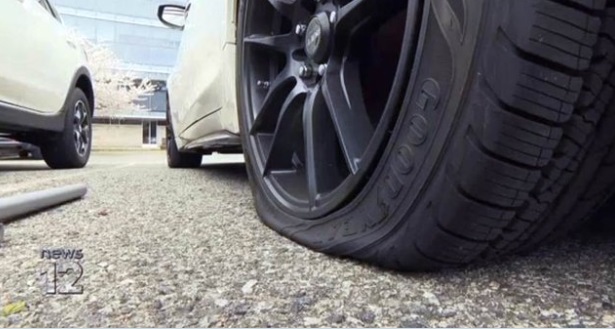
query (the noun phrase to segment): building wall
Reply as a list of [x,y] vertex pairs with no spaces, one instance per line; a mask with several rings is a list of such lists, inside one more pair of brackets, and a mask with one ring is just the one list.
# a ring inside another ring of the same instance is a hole
[[161,149],[165,141],[165,125],[159,122],[156,127],[156,144],[143,144],[143,124],[109,123],[95,123],[93,126],[93,143],[92,145],[94,150],[109,150],[153,148]]
[[160,148],[165,148],[166,146],[166,126],[164,125],[158,125],[157,128],[158,133],[157,131],[158,136],[157,145]]
[[140,149],[143,147],[142,138],[142,126],[134,124],[93,124],[93,142],[92,146],[94,150],[107,149]]
[[[184,4],[184,0],[50,0],[60,14],[64,23],[68,27],[76,30],[91,42],[107,47],[114,52],[123,63],[121,69],[136,73],[136,77],[159,81],[166,81],[175,63],[181,38],[181,31],[170,29],[162,25],[156,17],[158,5],[171,3]],[[165,88],[162,88],[146,99],[138,103],[143,105],[149,110],[156,112],[164,112],[166,108]]]
[[179,45],[181,40],[181,31],[170,29],[161,24],[156,17],[158,6],[162,4],[175,3],[181,3],[185,1],[154,0],[51,0],[62,17],[65,25],[75,29],[92,42],[109,47],[131,69],[137,70],[143,73],[160,74],[165,75],[169,73],[175,63]]

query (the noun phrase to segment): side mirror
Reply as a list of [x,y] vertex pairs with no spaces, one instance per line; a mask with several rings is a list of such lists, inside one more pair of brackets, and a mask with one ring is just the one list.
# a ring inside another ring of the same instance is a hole
[[186,7],[178,5],[167,4],[159,6],[157,15],[160,22],[164,25],[173,29],[183,30],[184,28],[186,16]]

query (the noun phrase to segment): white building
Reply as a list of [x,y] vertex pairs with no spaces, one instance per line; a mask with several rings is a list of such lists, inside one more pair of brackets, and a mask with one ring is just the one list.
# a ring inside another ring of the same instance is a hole
[[[175,63],[182,32],[164,27],[156,17],[158,5],[174,1],[161,0],[50,0],[61,15],[65,25],[78,31],[90,41],[108,47],[125,63],[124,69],[134,72],[140,77],[152,80],[158,87],[157,91],[141,103],[149,111],[138,116],[127,115],[111,118],[95,117],[94,138],[93,148],[98,149],[110,149],[160,146],[163,141],[166,104],[165,89],[166,81]],[[181,4],[182,0],[175,3]]]

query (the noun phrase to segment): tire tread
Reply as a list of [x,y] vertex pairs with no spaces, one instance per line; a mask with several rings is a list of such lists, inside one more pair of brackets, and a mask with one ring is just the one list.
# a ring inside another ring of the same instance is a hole
[[[447,169],[447,179],[441,182],[444,203],[434,206],[432,225],[422,230],[433,232],[414,244],[419,254],[443,266],[458,265],[534,248],[537,244],[572,229],[611,194],[615,181],[615,135],[609,127],[615,126],[614,111],[612,92],[615,49],[610,29],[615,1],[592,1],[518,0],[510,2],[511,18],[502,24],[483,60],[484,73],[470,92],[468,110],[474,113],[465,139],[456,143],[456,150]],[[584,194],[569,190],[582,185]]]

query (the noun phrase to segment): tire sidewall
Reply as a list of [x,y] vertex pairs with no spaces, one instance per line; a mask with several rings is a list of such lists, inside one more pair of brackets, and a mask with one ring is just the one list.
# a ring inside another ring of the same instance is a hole
[[167,164],[169,168],[197,168],[201,166],[202,160],[202,154],[194,153],[184,153],[179,150],[177,146],[175,137],[169,114],[167,114],[169,118],[167,128],[166,127],[167,145],[166,152]]
[[167,112],[167,126],[165,130],[166,134],[166,149],[167,163],[170,167],[172,164],[172,152],[173,152],[172,148],[176,149],[177,148],[174,137],[170,118],[168,111]]
[[[171,137],[167,139],[167,163],[169,167],[174,167],[179,166],[179,151],[176,144],[174,137]],[[172,136],[172,132],[170,135]]]

